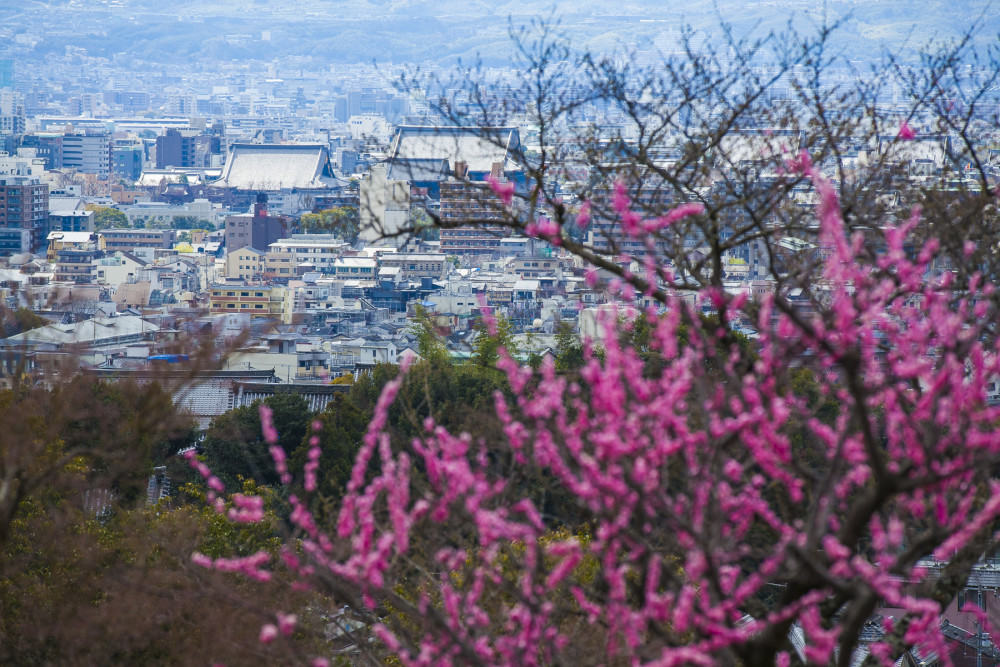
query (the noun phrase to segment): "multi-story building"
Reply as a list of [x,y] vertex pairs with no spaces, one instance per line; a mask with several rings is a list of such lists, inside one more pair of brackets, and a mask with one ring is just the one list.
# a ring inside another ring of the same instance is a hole
[[198,132],[193,130],[180,130],[172,128],[168,128],[165,133],[156,139],[156,169],[164,169],[169,166],[176,167],[203,167],[205,164],[197,164],[197,138]]
[[121,250],[129,252],[140,248],[163,249],[171,249],[176,242],[176,231],[171,229],[107,229],[102,231],[108,253]]
[[49,231],[79,232],[94,232],[95,211],[79,210],[72,211],[54,211],[49,213],[48,220],[48,227]]
[[377,267],[377,263],[374,258],[364,257],[340,257],[334,262],[333,269],[333,273],[337,278],[346,279],[363,279],[370,280],[374,279]]
[[571,268],[572,262],[555,257],[547,256],[533,256],[529,257],[519,257],[513,260],[507,270],[522,279],[533,279],[554,277],[560,271]]
[[107,99],[109,95],[105,93],[105,101],[120,107],[124,113],[129,114],[139,113],[149,110],[150,106],[150,97],[148,92],[142,91],[113,91],[110,95],[111,100]]
[[[623,230],[618,216],[614,214],[613,197],[613,187],[597,187],[591,196],[592,216],[586,242],[597,251],[612,256],[644,257],[647,252],[647,239],[643,236],[629,236]],[[674,203],[673,190],[663,186],[657,187],[655,183],[644,183],[629,188],[628,193],[632,209],[647,217],[661,216],[670,209]]]
[[0,228],[29,230],[31,234],[30,252],[38,252],[45,248],[49,217],[48,204],[48,185],[40,182],[37,178],[21,176],[0,176]]
[[248,246],[226,254],[226,263],[225,274],[227,278],[246,281],[258,279],[262,276],[264,268],[264,253],[252,247]]
[[[411,205],[410,198],[410,183],[405,180],[392,180],[388,178],[386,165],[373,165],[362,181],[360,189],[360,238],[370,243],[377,241],[385,237],[390,238],[406,229],[409,222]],[[394,237],[401,240],[404,237]]]
[[132,181],[138,180],[142,172],[143,160],[145,151],[143,145],[129,140],[117,140],[112,148],[112,173],[116,179],[124,179]]
[[399,268],[404,278],[417,279],[427,277],[436,280],[442,279],[447,275],[448,265],[445,253],[388,253],[382,255],[380,259],[380,267],[385,268]]
[[9,112],[0,107],[0,150],[11,153],[18,142],[19,137],[24,134],[26,127],[26,120],[22,106]]
[[487,183],[473,182],[461,179],[440,182],[440,218],[442,226],[440,234],[441,250],[446,254],[466,254],[479,255],[500,252],[500,241],[508,235],[508,231],[502,224],[506,214],[503,204]]
[[243,286],[213,285],[210,290],[210,312],[214,314],[237,313],[248,315],[252,317],[262,317],[280,319],[283,324],[292,324],[293,302],[293,291],[287,287],[274,285],[262,286]]
[[47,169],[74,169],[82,173],[94,174],[104,181],[110,177],[112,160],[111,141],[108,133],[93,131],[78,133],[39,132],[23,136],[22,147],[35,148],[37,157],[45,159]]
[[270,245],[282,239],[288,238],[294,232],[294,222],[292,218],[285,216],[267,214],[267,194],[258,194],[252,214],[244,214],[227,216],[225,222],[225,245],[229,253],[247,246],[263,251],[267,251]]
[[288,238],[277,241],[269,246],[271,251],[289,253],[293,255],[295,259],[293,267],[303,264],[310,264],[315,270],[325,273],[334,273],[334,263],[348,245],[342,240],[328,234],[293,234]]
[[38,132],[23,136],[21,142],[22,148],[35,148],[35,155],[45,161],[45,170],[62,169],[63,133],[47,132]]
[[9,256],[21,253],[26,253],[31,252],[32,242],[31,230],[18,228],[0,228],[0,256]]
[[94,282],[97,261],[105,256],[103,239],[100,234],[87,232],[72,232],[52,231],[48,236],[49,245],[48,257],[56,262],[55,281],[85,284]]
[[97,250],[103,252],[106,247],[102,233],[53,231],[47,235],[47,256],[50,261],[56,261],[59,252],[66,250]]
[[189,203],[174,205],[163,202],[137,202],[122,209],[131,225],[140,227],[152,222],[154,226],[163,226],[158,223],[170,223],[177,217],[194,218],[206,221],[214,226],[218,219],[218,214],[212,203],[208,199],[198,198]]
[[97,283],[117,286],[124,284],[134,283],[140,280],[148,281],[148,272],[144,271],[146,263],[127,252],[121,251],[117,251],[95,260],[93,269],[95,274],[93,279]]
[[264,254],[263,277],[268,280],[273,280],[281,282],[286,282],[290,279],[295,278],[297,274],[296,269],[297,261],[294,253],[289,251],[271,250]]
[[111,174],[112,154],[109,134],[94,132],[65,134],[62,139],[62,168],[75,169],[82,173],[93,174],[102,180],[108,180]]

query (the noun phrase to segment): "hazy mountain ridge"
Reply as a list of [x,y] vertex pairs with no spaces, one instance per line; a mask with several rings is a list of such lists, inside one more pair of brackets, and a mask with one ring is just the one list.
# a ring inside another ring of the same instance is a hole
[[[521,25],[536,17],[558,22],[560,31],[579,45],[628,45],[642,50],[676,42],[681,24],[716,35],[721,20],[731,24],[738,34],[783,30],[792,15],[797,29],[809,33],[825,18],[817,3],[798,0],[751,2],[696,0],[678,9],[659,2],[632,1],[613,5],[595,0],[565,1],[545,6],[518,0],[495,4],[454,0],[304,0],[293,5],[277,0],[242,0],[210,4],[199,0],[177,0],[166,13],[162,3],[152,0],[57,0],[0,11],[0,18],[14,34],[39,33],[33,56],[63,51],[69,43],[92,54],[111,58],[117,54],[139,62],[177,62],[185,60],[271,59],[293,56],[307,57],[319,62],[444,62],[484,55],[486,63],[499,64],[512,52],[499,46],[508,42],[508,25]],[[902,0],[883,0],[879,2],[828,2],[826,20],[844,19],[834,43],[848,57],[867,60],[888,48],[910,54],[932,40],[958,39],[992,3],[980,0],[933,1],[922,5]],[[978,42],[995,41],[1000,23],[996,10],[980,21]]]

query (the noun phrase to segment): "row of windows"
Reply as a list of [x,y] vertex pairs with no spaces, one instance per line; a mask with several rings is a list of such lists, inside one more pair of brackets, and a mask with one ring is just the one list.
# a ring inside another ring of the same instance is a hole
[[[224,296],[233,297],[238,296],[236,291],[227,291]],[[247,291],[239,292],[239,296],[246,297],[251,297],[251,292]],[[254,292],[252,296],[259,297],[263,297],[268,295],[263,292]],[[219,297],[223,296],[223,292],[213,292],[212,295],[214,297]]]

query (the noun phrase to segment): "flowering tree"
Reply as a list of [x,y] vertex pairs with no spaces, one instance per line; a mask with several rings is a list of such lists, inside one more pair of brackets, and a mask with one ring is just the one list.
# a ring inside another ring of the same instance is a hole
[[[279,567],[333,600],[340,643],[316,663],[349,649],[350,660],[380,663],[391,656],[403,664],[648,664],[653,665],[890,664],[908,651],[949,660],[938,621],[1000,529],[998,409],[988,395],[1000,372],[996,330],[995,203],[988,166],[977,157],[978,102],[995,84],[1000,68],[966,68],[961,45],[912,71],[894,64],[888,76],[914,100],[910,113],[889,118],[877,111],[882,79],[844,91],[825,86],[827,28],[814,41],[775,36],[754,43],[728,38],[716,52],[687,52],[638,77],[627,59],[581,56],[543,36],[533,50],[520,41],[524,80],[503,92],[526,91],[528,99],[497,98],[489,89],[473,86],[453,110],[443,96],[439,113],[457,124],[481,126],[484,137],[506,147],[510,132],[490,133],[504,112],[540,114],[534,152],[514,153],[527,185],[490,175],[480,189],[506,225],[583,260],[589,287],[607,291],[623,309],[606,313],[601,340],[586,342],[578,372],[546,361],[536,370],[520,367],[502,347],[496,352],[508,386],[494,395],[497,428],[472,435],[442,427],[445,416],[402,410],[413,417],[406,439],[393,426],[389,411],[416,372],[406,369],[386,384],[336,511],[314,512],[323,442],[313,435],[302,474],[287,464],[266,410],[261,421],[289,500],[290,532],[278,559],[265,552],[236,560],[195,555],[196,564],[265,580]],[[907,168],[899,153],[929,130],[951,135],[934,187],[899,190]],[[726,257],[754,245],[774,289],[751,294],[726,289]],[[596,99],[620,114],[638,137],[563,136],[580,128],[578,112]],[[221,481],[194,459],[207,481],[217,510],[245,523],[261,519],[261,500],[243,495],[226,504]],[[570,203],[554,185],[563,160],[590,168],[590,180]],[[269,644],[294,631],[292,610],[281,609],[260,633]],[[951,186],[953,166],[963,161],[979,184]],[[844,145],[871,155],[865,169],[851,167]],[[787,78],[794,100],[776,102],[770,86]],[[760,336],[751,344],[736,325],[752,325]],[[441,228],[466,223],[431,218]],[[708,251],[688,252],[691,238]],[[782,244],[806,250],[789,257]]]
[[[558,373],[550,362],[534,372],[501,355],[512,396],[495,395],[503,433],[494,440],[447,432],[428,417],[411,442],[394,442],[387,428],[388,410],[405,379],[405,372],[385,386],[333,526],[318,526],[309,508],[321,446],[314,437],[301,484],[307,496],[289,496],[294,534],[282,552],[282,566],[348,607],[378,642],[357,647],[375,661],[390,652],[406,665],[595,663],[680,664],[850,664],[862,649],[884,665],[915,647],[947,658],[938,618],[983,553],[992,547],[1000,510],[1000,489],[992,474],[1000,458],[999,411],[987,401],[987,385],[1000,374],[991,285],[976,275],[959,287],[950,272],[931,273],[938,246],[930,241],[917,252],[907,243],[920,216],[882,228],[883,253],[870,256],[862,233],[847,234],[836,191],[803,155],[787,164],[787,178],[807,177],[815,185],[822,267],[809,310],[781,291],[754,301],[707,287],[694,303],[681,297],[677,276],[654,264],[612,287],[627,301],[639,290],[658,295],[663,306],[647,311],[652,346],[666,361],[652,374],[633,348],[622,344],[611,317],[599,352],[589,345],[578,378]],[[633,212],[623,187],[614,200],[626,233],[638,238],[704,212],[698,205],[681,206],[654,220]],[[262,553],[236,560],[195,557],[197,563],[266,579],[275,563]],[[554,515],[529,480],[544,480],[575,505],[573,521]],[[859,647],[861,632],[883,605],[898,610],[878,627],[879,639]],[[753,321],[761,333],[757,347],[742,345],[729,326],[740,319]],[[230,514],[237,522],[260,519],[260,500],[240,497]],[[260,633],[264,642],[291,631],[293,619],[283,612]],[[534,231],[554,244],[560,241],[558,225],[543,222]],[[279,474],[286,483],[292,479],[279,446],[272,447]],[[790,636],[804,637],[803,655],[793,652]],[[701,317],[701,305],[709,304],[718,317]],[[219,481],[203,468],[211,488],[222,491]],[[264,411],[265,437],[277,440]],[[945,566],[927,569],[931,556]]]

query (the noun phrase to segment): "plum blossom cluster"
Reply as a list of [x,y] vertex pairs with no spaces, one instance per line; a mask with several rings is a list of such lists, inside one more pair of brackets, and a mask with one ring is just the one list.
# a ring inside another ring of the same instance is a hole
[[[502,432],[496,443],[449,432],[428,417],[418,438],[394,444],[387,429],[389,408],[405,379],[405,370],[384,389],[358,457],[334,527],[319,527],[304,501],[292,496],[292,522],[300,529],[298,545],[283,552],[283,563],[306,584],[355,593],[377,639],[405,665],[596,663],[624,660],[637,665],[791,664],[788,634],[796,627],[804,637],[803,661],[822,665],[859,650],[860,629],[880,606],[895,609],[880,638],[864,647],[885,665],[915,645],[948,659],[939,626],[943,597],[920,559],[978,556],[1000,516],[1000,490],[989,472],[1000,459],[1000,410],[988,402],[988,384],[1000,375],[1000,345],[990,328],[994,287],[978,276],[958,287],[948,272],[930,273],[937,246],[931,241],[915,253],[906,246],[920,215],[884,229],[885,253],[866,261],[864,237],[847,233],[835,191],[803,155],[787,167],[812,179],[818,196],[819,242],[827,257],[814,289],[814,312],[804,313],[779,293],[755,302],[712,289],[699,297],[725,315],[721,321],[701,318],[699,305],[670,290],[669,274],[653,267],[668,288],[664,308],[648,310],[652,347],[665,361],[656,373],[618,334],[616,316],[608,317],[600,351],[588,345],[579,378],[560,374],[549,360],[534,372],[504,354],[497,366],[507,374],[512,395],[494,397]],[[503,456],[551,481],[582,519],[576,535],[554,530],[561,524],[496,461]],[[640,237],[702,210],[687,204],[651,222],[632,212],[624,187],[618,187],[613,202],[626,232]],[[761,338],[750,351],[725,326],[735,317],[756,322]],[[305,473],[307,490],[314,488],[319,441],[314,436]],[[627,281],[620,293],[635,295]]]
[[199,566],[224,572],[232,572],[241,574],[251,579],[263,582],[270,581],[272,575],[270,571],[264,568],[271,562],[271,556],[265,551],[259,551],[249,556],[240,558],[220,558],[214,559],[198,552],[192,553],[192,562]]

